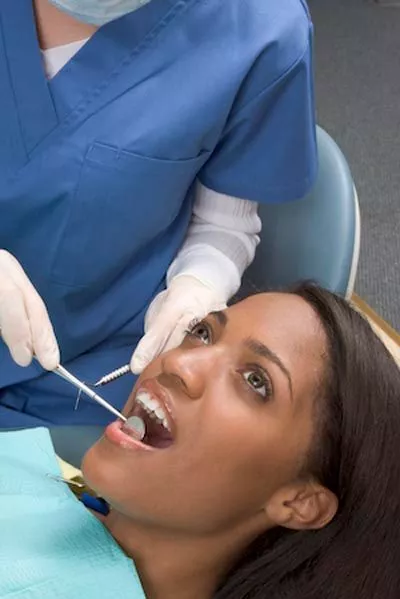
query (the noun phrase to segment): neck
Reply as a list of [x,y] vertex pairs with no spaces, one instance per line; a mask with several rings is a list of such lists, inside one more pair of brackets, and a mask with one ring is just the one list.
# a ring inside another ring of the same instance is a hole
[[112,510],[104,523],[114,538],[128,556],[133,559],[138,570],[147,599],[211,599],[220,583],[246,548],[260,534],[260,524],[258,517],[254,523],[210,536],[186,535],[172,531],[163,531],[141,526],[116,511]]
[[36,23],[39,41],[40,46],[43,50],[85,39],[91,37],[97,29],[96,26],[84,23],[77,20],[56,7],[47,0],[33,0]]

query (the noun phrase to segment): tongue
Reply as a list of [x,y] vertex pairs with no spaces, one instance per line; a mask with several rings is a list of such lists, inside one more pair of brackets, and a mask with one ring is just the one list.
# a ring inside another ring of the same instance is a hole
[[146,433],[142,442],[155,448],[164,448],[168,447],[172,444],[173,440],[171,435],[168,430],[164,428],[161,424],[147,414],[147,419],[145,420],[146,428]]

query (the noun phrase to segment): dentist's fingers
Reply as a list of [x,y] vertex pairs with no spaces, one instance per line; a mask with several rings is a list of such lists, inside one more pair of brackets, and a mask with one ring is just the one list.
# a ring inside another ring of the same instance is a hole
[[12,357],[17,364],[21,366],[28,366],[32,360],[33,352],[33,347],[30,326],[28,316],[26,312],[23,296],[17,288],[9,287],[11,288],[0,289],[0,324],[1,336],[8,347]]
[[145,334],[137,346],[131,360],[131,370],[137,375],[160,353],[178,346],[181,342],[187,328],[194,319],[199,320],[203,319],[210,311],[224,309],[226,306],[224,300],[212,289],[194,277],[183,275],[173,280],[167,290],[162,292],[153,300],[147,312],[145,322]]
[[173,294],[168,294],[163,296],[164,301],[157,311],[153,310],[153,315],[147,322],[148,330],[139,343],[131,359],[131,369],[134,374],[138,374],[158,355],[166,349],[166,345],[170,348],[178,346],[182,339],[184,329],[190,321],[199,316],[199,312],[194,310],[190,306],[190,302],[182,301],[182,298],[177,299]]
[[203,319],[208,313],[191,312],[184,312],[181,316],[177,322],[168,339],[167,339],[163,348],[163,352],[169,351],[169,350],[179,346],[182,342],[190,325],[195,321],[199,321]]
[[131,369],[134,374],[140,374],[143,370],[152,360],[155,357],[161,353],[170,333],[170,327],[165,327],[161,330],[158,329],[154,331],[152,329],[144,335],[138,344],[130,362]]
[[49,370],[53,370],[60,364],[60,353],[53,327],[49,318],[47,310],[44,303],[35,290],[35,293],[26,298],[26,302],[30,326],[33,349],[35,355],[44,369]]
[[54,369],[58,364],[60,359],[58,346],[52,326],[44,303],[17,260],[10,254],[4,250],[0,250],[0,327],[2,338],[7,345],[15,362],[22,366],[29,366],[34,353],[44,369]]

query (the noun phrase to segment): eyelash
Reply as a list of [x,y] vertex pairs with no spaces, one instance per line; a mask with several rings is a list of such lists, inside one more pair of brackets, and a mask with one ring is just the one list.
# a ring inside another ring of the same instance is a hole
[[196,330],[200,325],[205,328],[209,336],[210,340],[211,343],[212,341],[212,330],[210,326],[205,321],[198,319],[193,319],[189,324],[187,329],[185,330],[185,334],[188,336],[194,337],[198,338],[195,333]]
[[[250,390],[251,392],[256,394],[265,401],[271,397],[273,392],[272,388],[272,384],[269,377],[263,369],[256,365],[250,365],[245,369],[238,371],[241,376],[247,391]],[[188,328],[185,332],[187,336],[196,338],[197,339],[202,339],[196,333],[196,329],[201,326],[207,333],[209,341],[206,344],[212,343],[212,327],[204,320],[195,319],[189,324]],[[256,374],[260,379],[262,387],[256,388],[247,381],[246,375],[253,375]],[[260,389],[264,389],[264,392],[260,392]]]

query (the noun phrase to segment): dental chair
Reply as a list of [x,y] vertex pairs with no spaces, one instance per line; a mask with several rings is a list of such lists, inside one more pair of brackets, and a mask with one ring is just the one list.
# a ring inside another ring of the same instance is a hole
[[[318,127],[317,134],[319,161],[319,170],[317,180],[311,192],[301,200],[275,205],[260,205],[259,214],[263,224],[261,239],[254,262],[245,274],[240,295],[245,295],[254,291],[283,288],[300,281],[311,280],[330,290],[346,297],[352,294],[358,262],[360,238],[360,221],[357,194],[347,161],[338,146],[324,130]],[[57,454],[64,460],[79,468],[84,453],[102,434],[102,426],[75,426],[71,432],[71,427],[55,427],[50,430]]]
[[360,237],[360,224],[358,200],[355,187],[347,161],[336,143],[323,129],[317,128],[317,137],[319,160],[319,170],[316,182],[311,192],[301,200],[280,204],[260,204],[259,213],[262,223],[261,241],[254,261],[245,274],[241,292],[250,292],[255,289],[261,290],[285,288],[298,282],[311,280],[332,291],[349,298],[353,291],[359,255]]

